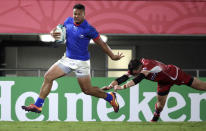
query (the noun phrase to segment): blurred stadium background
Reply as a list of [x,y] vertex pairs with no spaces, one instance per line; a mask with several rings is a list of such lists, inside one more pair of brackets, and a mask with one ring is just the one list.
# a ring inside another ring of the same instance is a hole
[[[42,77],[47,69],[63,55],[65,50],[65,45],[56,45],[52,42],[45,42],[40,39],[40,35],[47,35],[53,27],[64,21],[68,16],[72,16],[72,8],[75,3],[83,3],[86,7],[86,18],[102,35],[106,36],[108,45],[115,51],[120,51],[125,54],[125,58],[118,62],[112,62],[102,51],[97,45],[91,43],[89,47],[91,54],[91,71],[92,77],[114,77],[118,76],[127,70],[128,61],[132,58],[137,57],[142,57],[156,59],[168,64],[175,64],[194,76],[201,77],[206,77],[206,63],[205,59],[206,55],[206,0],[131,0],[125,1],[121,0],[115,1],[109,1],[99,0],[93,1],[45,0],[9,0],[11,1],[2,0],[0,6],[0,76],[11,76],[18,77],[23,76]],[[74,76],[73,73],[68,76]]]

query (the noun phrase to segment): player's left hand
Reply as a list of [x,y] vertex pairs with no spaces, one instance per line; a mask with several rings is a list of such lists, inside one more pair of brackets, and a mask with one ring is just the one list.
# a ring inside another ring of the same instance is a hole
[[111,86],[105,86],[100,89],[104,90],[109,90],[113,87]]
[[111,59],[114,60],[119,60],[123,57],[124,57],[123,53],[119,53],[118,51],[118,54],[113,56]]

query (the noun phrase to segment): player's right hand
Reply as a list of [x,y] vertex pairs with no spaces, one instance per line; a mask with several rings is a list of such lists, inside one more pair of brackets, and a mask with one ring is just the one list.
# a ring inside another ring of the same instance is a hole
[[60,39],[61,35],[61,32],[57,32],[56,30],[57,30],[56,26],[55,28],[51,30],[50,34],[55,40]]
[[114,87],[114,91],[121,90],[123,89],[123,87],[119,85],[115,85]]

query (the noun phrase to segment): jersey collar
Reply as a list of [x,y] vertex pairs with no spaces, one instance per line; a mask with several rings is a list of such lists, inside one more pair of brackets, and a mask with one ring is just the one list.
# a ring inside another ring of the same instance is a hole
[[73,24],[76,26],[79,26],[85,22],[85,19],[82,23],[78,24],[76,24],[73,20]]

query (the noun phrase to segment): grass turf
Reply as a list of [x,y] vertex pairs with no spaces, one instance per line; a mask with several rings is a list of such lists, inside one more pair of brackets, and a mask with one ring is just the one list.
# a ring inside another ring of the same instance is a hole
[[145,122],[45,122],[47,121],[41,122],[2,122],[4,121],[0,122],[0,131],[206,131],[206,122],[159,122],[155,123]]

